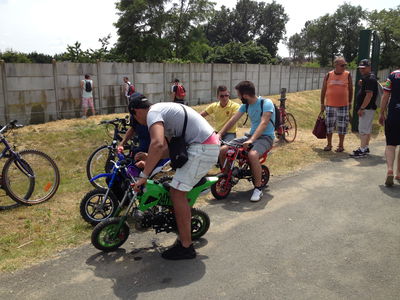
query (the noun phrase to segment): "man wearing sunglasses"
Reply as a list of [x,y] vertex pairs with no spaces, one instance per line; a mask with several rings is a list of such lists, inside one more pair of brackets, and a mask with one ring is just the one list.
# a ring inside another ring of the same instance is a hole
[[[201,112],[201,116],[205,117],[209,115],[213,115],[215,122],[215,129],[218,133],[223,127],[235,113],[239,110],[240,106],[239,104],[229,99],[230,95],[226,86],[220,85],[217,89],[217,97],[219,101],[211,104],[203,111]],[[236,134],[237,128],[236,124],[230,128],[225,135],[220,138],[225,141],[230,141],[236,138]]]
[[343,57],[337,57],[334,61],[334,65],[335,69],[326,74],[323,83],[320,100],[321,102],[321,112],[327,111],[326,112],[327,142],[326,147],[322,150],[327,151],[332,151],[332,140],[333,132],[336,126],[339,137],[339,144],[335,152],[344,152],[344,139],[347,131],[349,120],[349,112],[351,108],[353,91],[352,79],[350,74],[351,73],[345,70],[347,63]]

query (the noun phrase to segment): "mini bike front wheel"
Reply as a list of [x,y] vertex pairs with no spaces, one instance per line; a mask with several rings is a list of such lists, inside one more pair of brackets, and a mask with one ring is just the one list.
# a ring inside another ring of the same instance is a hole
[[118,206],[118,199],[110,190],[106,199],[104,199],[107,192],[107,190],[98,188],[88,192],[83,198],[80,204],[80,213],[83,219],[90,224],[94,226],[103,221],[111,217],[114,213]]
[[110,218],[96,225],[92,233],[91,237],[91,241],[94,247],[105,252],[113,251],[119,248],[128,238],[130,230],[128,225],[125,221],[120,227],[121,218]]
[[207,232],[210,226],[210,219],[208,215],[208,214],[201,210],[196,208],[192,208],[191,211],[191,235],[193,240],[199,239],[201,237]]

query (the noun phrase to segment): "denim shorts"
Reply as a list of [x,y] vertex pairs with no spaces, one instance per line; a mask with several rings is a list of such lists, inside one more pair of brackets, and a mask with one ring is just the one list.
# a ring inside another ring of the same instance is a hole
[[187,151],[188,153],[188,161],[180,168],[176,169],[176,171],[170,186],[180,191],[189,191],[200,181],[202,177],[204,177],[217,161],[220,149],[220,145],[214,144],[203,144],[195,143],[190,145],[189,146]]

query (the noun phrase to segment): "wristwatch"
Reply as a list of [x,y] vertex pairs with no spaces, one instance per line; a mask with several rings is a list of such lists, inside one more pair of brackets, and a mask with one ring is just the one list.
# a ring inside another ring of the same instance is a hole
[[142,170],[139,175],[139,178],[142,178],[147,179],[148,178],[148,174],[147,176]]

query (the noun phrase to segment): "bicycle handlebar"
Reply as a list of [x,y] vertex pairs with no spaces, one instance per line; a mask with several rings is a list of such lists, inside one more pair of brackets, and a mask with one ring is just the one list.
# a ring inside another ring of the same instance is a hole
[[21,128],[25,126],[21,124],[17,124],[18,121],[17,120],[13,120],[9,122],[9,124],[4,125],[0,130],[0,134],[4,133],[5,132],[9,129],[12,129]]

